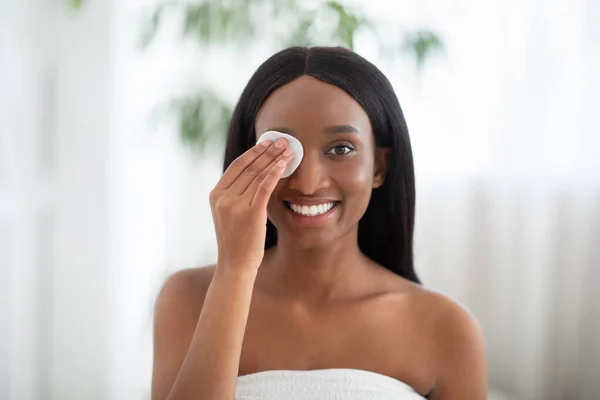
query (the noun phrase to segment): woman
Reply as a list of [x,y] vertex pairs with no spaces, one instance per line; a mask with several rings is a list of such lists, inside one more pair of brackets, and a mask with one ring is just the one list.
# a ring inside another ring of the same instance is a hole
[[[218,260],[215,266],[179,271],[168,279],[158,297],[155,312],[154,357],[152,399],[285,399],[342,398],[346,399],[409,398],[484,400],[487,388],[485,357],[482,335],[474,317],[450,299],[423,288],[413,268],[412,244],[415,209],[415,187],[411,146],[403,114],[390,83],[376,67],[353,52],[339,48],[292,48],[277,53],[260,66],[241,95],[230,124],[225,157],[225,172],[209,196],[218,244]],[[290,177],[279,179],[293,155],[285,140],[255,144],[258,136],[271,129],[296,136],[305,150],[301,164]]]

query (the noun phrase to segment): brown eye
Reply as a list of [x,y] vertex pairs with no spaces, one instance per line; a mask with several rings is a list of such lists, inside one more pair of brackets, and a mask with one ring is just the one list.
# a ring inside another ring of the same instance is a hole
[[355,151],[355,149],[348,145],[339,145],[330,149],[327,153],[328,154],[336,155],[337,156],[341,156],[346,155]]

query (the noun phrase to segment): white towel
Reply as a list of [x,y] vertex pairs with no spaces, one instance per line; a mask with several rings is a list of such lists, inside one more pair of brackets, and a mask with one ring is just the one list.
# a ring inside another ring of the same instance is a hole
[[282,370],[264,371],[238,377],[235,400],[393,400],[424,400],[410,385],[390,377],[373,372],[354,369],[321,369],[319,370],[298,371]]

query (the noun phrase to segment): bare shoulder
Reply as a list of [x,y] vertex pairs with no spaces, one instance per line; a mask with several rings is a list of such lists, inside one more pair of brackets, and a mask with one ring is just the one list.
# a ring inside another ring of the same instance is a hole
[[418,311],[421,316],[426,318],[421,319],[428,324],[427,328],[431,329],[435,332],[444,331],[443,337],[448,337],[449,334],[455,334],[460,336],[469,335],[480,336],[481,330],[478,321],[472,313],[465,307],[446,295],[420,287],[417,289],[413,290],[410,296],[411,305],[415,311]]
[[155,337],[160,336],[164,332],[169,332],[180,331],[179,333],[190,330],[190,326],[194,327],[200,313],[204,300],[207,291],[213,276],[215,270],[214,266],[207,266],[207,267],[184,269],[173,273],[164,283],[156,299],[154,315],[154,323]]
[[389,274],[384,276],[387,282],[391,282],[387,288],[388,292],[393,294],[392,298],[396,299],[399,308],[396,308],[402,317],[411,316],[411,322],[415,322],[415,328],[422,332],[431,332],[439,344],[444,345],[450,341],[455,344],[453,337],[462,338],[471,337],[474,341],[482,337],[480,326],[474,315],[466,308],[450,297],[438,292],[430,290],[417,283]]
[[472,352],[480,348],[483,342],[482,330],[476,317],[466,308],[450,297],[438,292],[429,290],[418,284],[406,280],[396,288],[400,305],[398,309],[402,318],[409,316],[413,328],[420,333],[422,337],[432,342],[438,355],[457,350],[460,346],[473,347]]
[[435,377],[435,384],[430,399],[485,399],[487,395],[487,372],[484,339],[479,322],[469,310],[451,298],[440,293],[421,288],[413,291],[410,296],[411,307],[420,317],[420,330],[427,332],[433,354],[432,363],[432,372]]
[[195,304],[199,298],[203,298],[207,291],[215,271],[215,266],[209,266],[179,270],[168,277],[164,283],[157,297],[157,307],[165,304],[169,304],[176,302],[194,301]]

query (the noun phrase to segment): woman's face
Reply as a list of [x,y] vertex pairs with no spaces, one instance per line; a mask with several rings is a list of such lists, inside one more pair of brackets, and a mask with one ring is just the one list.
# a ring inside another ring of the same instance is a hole
[[258,113],[255,125],[257,138],[265,131],[274,130],[294,135],[302,144],[305,153],[302,162],[292,175],[280,181],[272,195],[268,205],[268,217],[278,231],[278,238],[287,240],[302,248],[311,248],[328,244],[348,234],[357,232],[358,224],[368,205],[373,188],[382,185],[386,163],[386,154],[382,149],[376,150],[369,118],[358,102],[341,89],[308,76],[303,76],[272,92]]

